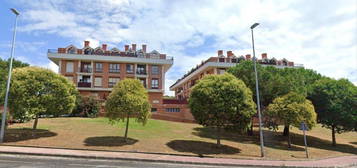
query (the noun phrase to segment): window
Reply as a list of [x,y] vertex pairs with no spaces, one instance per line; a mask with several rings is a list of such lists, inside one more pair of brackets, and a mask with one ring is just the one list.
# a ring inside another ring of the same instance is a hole
[[152,67],[152,74],[154,75],[158,75],[159,73],[159,66],[155,65],[152,65],[151,69]]
[[91,73],[92,72],[91,63],[81,63],[81,72]]
[[218,69],[218,74],[224,74],[225,73],[225,69]]
[[180,112],[180,108],[166,108],[166,112]]
[[157,112],[157,108],[151,108],[151,112]]
[[95,77],[94,86],[97,87],[101,87],[102,85],[102,77]]
[[120,64],[109,64],[109,72],[114,73],[119,73],[120,71]]
[[76,49],[73,47],[72,47],[68,49],[68,53],[71,54],[76,54]]
[[67,62],[66,65],[66,72],[73,72],[73,62]]
[[137,67],[137,74],[147,75],[146,74],[146,65],[142,65],[138,64]]
[[232,63],[237,63],[238,62],[236,58],[234,58],[233,60],[232,58]]
[[225,62],[225,58],[219,58],[219,62]]
[[95,71],[98,72],[103,72],[103,64],[101,63],[96,63],[95,66]]
[[139,78],[139,80],[143,85],[146,89],[146,79],[144,78]]
[[120,78],[109,78],[108,87],[114,87],[116,84],[117,83],[120,81]]
[[151,88],[154,89],[158,89],[159,87],[159,80],[157,79],[152,79],[151,82]]
[[73,76],[66,76],[66,77],[69,81],[73,82]]
[[126,72],[129,73],[133,73],[134,71],[134,65],[132,64],[126,64]]
[[94,50],[90,48],[86,48],[84,51],[84,54],[89,55],[91,55],[93,51]]

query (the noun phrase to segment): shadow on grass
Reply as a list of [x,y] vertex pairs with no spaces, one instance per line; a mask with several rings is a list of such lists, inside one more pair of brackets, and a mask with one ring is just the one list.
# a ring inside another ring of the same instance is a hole
[[34,139],[44,138],[48,137],[52,137],[57,135],[57,133],[53,132],[43,129],[34,129],[36,130],[29,128],[8,128],[6,131],[4,142],[13,142],[24,141]]
[[130,138],[127,138],[127,141],[124,140],[124,137],[114,136],[104,136],[102,137],[92,137],[86,138],[84,142],[86,146],[119,146],[132,145],[139,141],[138,140]]
[[351,142],[349,143],[357,145],[357,142]]
[[231,154],[240,153],[241,150],[240,149],[225,145],[221,145],[219,148],[215,143],[204,142],[202,141],[182,140],[175,140],[168,142],[166,145],[172,149],[179,152],[187,152],[197,154],[201,156],[201,155],[208,154]]
[[[278,149],[285,150],[300,151],[304,151],[304,144],[303,135],[291,132],[291,138],[292,148],[289,149],[287,146],[287,137],[283,136],[281,132],[276,132],[268,130],[263,130],[264,138],[264,145],[268,147]],[[308,147],[310,147],[327,150],[336,151],[340,152],[345,153],[357,154],[357,148],[352,145],[346,144],[339,144],[335,147],[331,145],[331,141],[308,135],[307,136],[307,141]],[[255,130],[254,132],[254,136],[248,136],[244,134],[243,135],[233,131],[224,131],[221,136],[221,139],[223,139],[235,142],[244,143],[251,143],[259,145],[260,144],[259,137],[259,132]],[[201,137],[215,139],[215,130],[210,128],[194,128],[195,132],[191,134]],[[350,142],[353,143],[357,143],[357,142]],[[306,133],[309,134],[309,132]],[[337,141],[338,144],[338,138]]]

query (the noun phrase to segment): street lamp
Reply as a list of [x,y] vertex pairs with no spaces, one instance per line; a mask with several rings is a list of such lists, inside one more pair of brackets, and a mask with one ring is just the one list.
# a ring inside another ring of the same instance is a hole
[[259,23],[255,23],[249,28],[251,29],[252,41],[253,54],[254,68],[255,73],[256,87],[257,106],[258,111],[259,125],[260,142],[261,152],[261,157],[263,157],[265,156],[264,151],[264,145],[263,136],[262,123],[260,107],[259,87],[258,75],[256,65],[256,60],[257,60],[255,56],[254,40],[253,29],[259,25]]
[[17,23],[17,19],[20,13],[15,9],[13,8],[9,9],[16,15],[15,19],[15,23],[14,27],[12,43],[11,53],[10,60],[8,76],[6,92],[4,106],[4,110],[2,114],[1,126],[0,139],[0,143],[3,143],[4,137],[5,127],[7,111],[8,99],[9,92],[11,79],[12,65],[13,61],[13,57],[15,49],[15,41],[16,35]]

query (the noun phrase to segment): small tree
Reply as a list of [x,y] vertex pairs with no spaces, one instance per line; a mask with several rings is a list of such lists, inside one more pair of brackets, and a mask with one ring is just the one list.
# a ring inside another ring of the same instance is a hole
[[336,147],[336,140],[335,133],[341,133],[347,131],[357,130],[357,87],[346,79],[335,80],[326,78],[320,80],[315,83],[313,87],[312,92],[309,98],[311,99],[316,109],[318,116],[318,121],[325,127],[331,129],[332,133],[332,145]]
[[71,114],[72,116],[76,116],[93,117],[97,117],[100,110],[101,100],[97,99],[99,98],[95,96],[84,96],[78,95],[77,98],[76,102],[76,106],[72,113]]
[[247,129],[250,122],[250,118],[255,114],[255,106],[254,102],[252,98],[252,94],[248,87],[242,82],[244,81],[239,80],[232,75],[227,73],[221,75],[210,75],[206,76],[202,79],[193,87],[189,100],[189,104],[192,114],[197,122],[202,125],[205,126],[215,127],[217,131],[217,145],[220,146],[220,133],[222,128],[234,126],[243,129]]
[[29,120],[35,117],[35,121],[32,129],[36,129],[38,121],[39,115],[52,115],[57,116],[63,114],[69,114],[73,109],[75,105],[75,95],[77,91],[74,85],[64,77],[49,70],[37,67],[26,67],[14,69],[13,74],[10,91],[9,102],[10,111],[13,118],[19,120],[24,121]]
[[316,115],[313,104],[303,96],[296,93],[292,92],[277,98],[273,100],[273,103],[269,105],[266,112],[266,116],[267,116],[278,124],[282,124],[288,129],[287,133],[288,139],[288,147],[291,148],[291,143],[290,132],[289,130],[290,126],[300,127],[301,122],[304,122],[308,127],[310,129],[316,125]]
[[148,100],[148,95],[147,91],[143,86],[139,80],[129,79],[125,79],[116,84],[109,96],[107,100],[105,105],[106,115],[112,123],[119,122],[126,119],[126,126],[125,133],[124,137],[126,142],[127,140],[128,129],[129,123],[129,117],[135,117],[137,122],[141,122],[144,126],[145,125],[150,115],[150,110],[151,106]]

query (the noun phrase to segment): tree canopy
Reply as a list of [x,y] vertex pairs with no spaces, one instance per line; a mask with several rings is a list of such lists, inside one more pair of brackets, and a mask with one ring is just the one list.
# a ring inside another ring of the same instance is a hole
[[150,112],[151,106],[148,99],[148,95],[147,91],[138,79],[124,79],[115,85],[107,100],[105,105],[106,115],[112,123],[119,122],[126,119],[127,121],[125,135],[125,140],[127,140],[127,136],[129,123],[129,117],[135,117],[137,122],[139,122],[145,125],[151,113]]
[[64,77],[49,70],[37,67],[25,67],[23,68],[18,68],[14,69],[11,84],[9,100],[9,107],[11,112],[11,116],[16,120],[25,121],[32,119],[34,117],[36,118],[34,124],[34,129],[36,129],[39,115],[51,115],[58,116],[58,115],[71,113],[75,105],[75,102],[77,91],[73,83],[69,81]]
[[204,126],[213,127],[217,128],[217,144],[220,145],[220,132],[221,128],[232,126],[240,127],[242,129],[246,129],[250,122],[251,117],[255,114],[255,104],[252,98],[252,94],[248,87],[244,83],[243,81],[239,80],[232,75],[227,73],[221,75],[208,75],[203,78],[193,87],[189,100],[189,104],[192,114],[197,122],[198,123]]
[[[298,129],[303,121],[307,126],[310,129],[316,125],[316,119],[317,117],[315,112],[314,107],[310,100],[307,100],[302,94],[291,92],[283,96],[276,98],[268,107],[265,114],[276,124],[281,124],[285,126],[289,129],[290,126],[298,127]],[[288,133],[288,143],[289,147],[291,147],[289,130]]]
[[318,120],[323,126],[328,128],[332,130],[332,143],[335,147],[336,143],[335,132],[340,133],[357,129],[357,87],[346,79],[335,80],[333,79],[326,78],[318,81],[313,85],[311,94],[309,97],[312,101],[318,114]]

